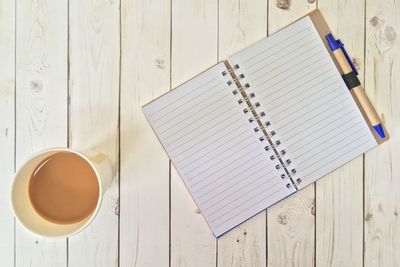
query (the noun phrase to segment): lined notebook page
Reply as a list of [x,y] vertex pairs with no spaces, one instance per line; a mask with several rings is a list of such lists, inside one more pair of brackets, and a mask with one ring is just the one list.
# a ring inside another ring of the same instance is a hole
[[243,73],[245,77],[240,81],[243,85],[248,83],[251,88],[245,89],[247,93],[253,92],[256,96],[251,100],[253,104],[260,102],[259,111],[264,111],[266,115],[262,120],[271,122],[270,131],[275,131],[274,140],[280,140],[279,150],[287,152],[283,158],[292,160],[288,168],[296,170],[295,179],[301,178],[300,188],[306,186],[340,166],[377,145],[376,141],[361,114],[355,102],[343,81],[309,16],[297,22],[229,58],[229,62],[233,65],[238,64],[237,75]]
[[287,181],[281,179],[281,170],[275,170],[274,162],[270,160],[271,153],[263,149],[267,141],[259,142],[260,132],[255,133],[242,110],[244,107],[238,103],[240,94],[233,95],[234,85],[228,86],[227,82],[230,78],[229,74],[224,77],[220,74],[227,69],[224,64],[220,63],[212,68],[147,105],[143,109],[147,118],[206,219],[215,236],[219,236],[239,224],[278,201],[294,192],[293,188],[286,188]]

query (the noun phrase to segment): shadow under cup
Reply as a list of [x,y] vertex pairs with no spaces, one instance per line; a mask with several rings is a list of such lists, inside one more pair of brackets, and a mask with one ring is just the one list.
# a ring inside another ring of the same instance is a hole
[[[111,165],[106,157],[98,157],[102,154],[90,153],[85,155],[67,148],[55,148],[40,152],[31,157],[16,173],[12,187],[11,196],[11,200],[14,212],[19,221],[29,230],[42,236],[49,237],[67,237],[79,232],[87,226],[94,218],[100,206],[103,194],[106,187],[108,187],[112,177]],[[45,160],[55,154],[62,152],[74,153],[90,164],[96,175],[99,185],[99,193],[96,207],[90,215],[83,219],[75,223],[67,224],[62,224],[54,223],[40,216],[32,204],[29,194],[29,185],[32,174],[39,165]]]

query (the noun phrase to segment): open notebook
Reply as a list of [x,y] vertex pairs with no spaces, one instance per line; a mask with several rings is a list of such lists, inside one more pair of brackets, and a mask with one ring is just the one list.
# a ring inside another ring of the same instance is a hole
[[263,210],[306,186],[377,145],[377,141],[342,78],[310,17],[306,16],[282,30],[233,55],[225,61],[216,65],[187,82],[143,107],[144,113],[208,223],[215,236],[219,236]]

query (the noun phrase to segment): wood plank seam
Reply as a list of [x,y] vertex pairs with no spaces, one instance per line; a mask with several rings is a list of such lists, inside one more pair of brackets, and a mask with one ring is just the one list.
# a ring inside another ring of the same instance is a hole
[[[362,198],[362,202],[363,200],[362,207],[362,258],[361,262],[363,267],[365,266],[365,246],[366,242],[365,233],[365,208],[366,210],[365,203],[366,199],[365,196],[366,184],[365,180],[366,178],[365,173],[366,165],[365,152],[362,156],[362,193],[363,191]],[[366,71],[367,67],[366,66],[367,54],[366,56],[367,50],[366,42],[367,34],[366,22],[367,16],[367,0],[364,0],[364,23],[363,25],[364,29],[363,44],[364,42],[363,60],[364,64],[363,69],[363,78],[362,82],[365,87],[366,81]]]

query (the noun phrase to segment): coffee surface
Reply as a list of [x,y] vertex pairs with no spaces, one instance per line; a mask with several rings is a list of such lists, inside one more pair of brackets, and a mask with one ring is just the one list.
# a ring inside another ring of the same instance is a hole
[[59,224],[69,224],[78,222],[88,217],[95,210],[99,197],[99,184],[95,173],[90,164],[78,155],[70,152],[61,152],[53,155],[42,161],[32,174],[29,184],[29,195],[31,203],[40,216],[51,222]]

